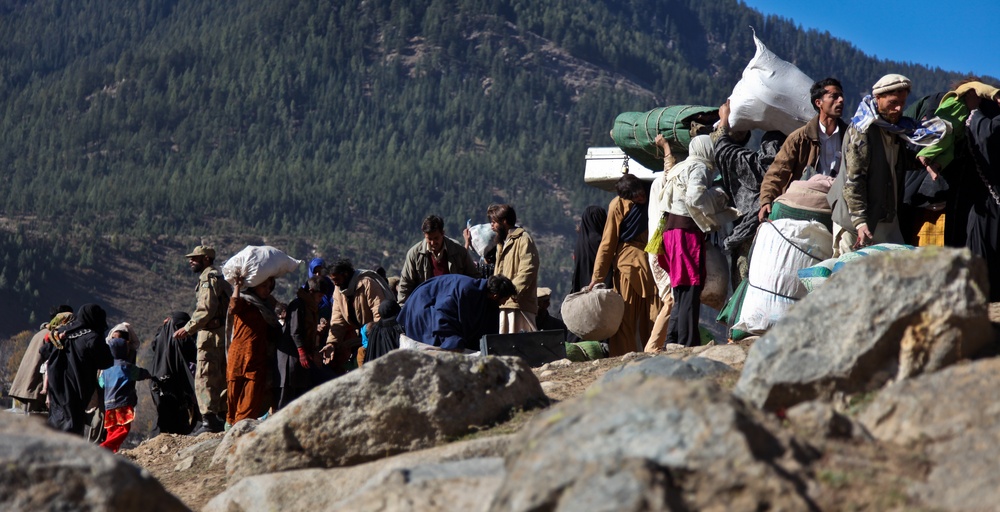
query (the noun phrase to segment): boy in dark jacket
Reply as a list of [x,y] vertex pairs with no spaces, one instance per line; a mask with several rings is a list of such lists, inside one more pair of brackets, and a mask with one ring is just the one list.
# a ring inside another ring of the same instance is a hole
[[105,391],[105,414],[104,425],[107,431],[106,440],[100,445],[116,453],[129,434],[135,414],[134,409],[138,400],[135,388],[135,382],[153,378],[148,371],[127,361],[128,353],[128,347],[127,340],[120,338],[112,338],[109,347],[114,358],[112,366],[104,370],[99,378],[99,384]]

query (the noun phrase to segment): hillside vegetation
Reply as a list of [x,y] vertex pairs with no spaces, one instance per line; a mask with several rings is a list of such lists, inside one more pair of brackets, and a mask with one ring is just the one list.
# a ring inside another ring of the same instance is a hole
[[147,338],[170,308],[190,309],[193,278],[183,267],[184,249],[203,240],[218,245],[224,258],[248,243],[271,242],[301,258],[350,256],[360,266],[399,270],[405,249],[419,238],[420,219],[431,212],[444,216],[448,234],[458,238],[467,218],[483,223],[489,202],[511,202],[542,247],[542,284],[566,293],[576,215],[588,204],[606,204],[610,196],[582,184],[585,147],[612,144],[607,134],[617,113],[675,103],[720,104],[753,53],[750,25],[771,49],[814,78],[834,75],[844,81],[851,104],[883,72],[902,72],[914,80],[917,94],[940,90],[959,75],[870,58],[829,34],[802,30],[785,19],[766,17],[736,1],[524,0],[273,0],[268,2],[167,0],[0,0],[0,187],[0,337],[35,328],[55,302],[95,300],[111,307],[113,321],[129,318]]

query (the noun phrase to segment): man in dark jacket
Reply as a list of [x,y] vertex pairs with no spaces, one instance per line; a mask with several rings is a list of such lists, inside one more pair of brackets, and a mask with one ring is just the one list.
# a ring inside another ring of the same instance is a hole
[[43,346],[43,354],[47,362],[46,376],[49,411],[48,424],[54,428],[67,432],[82,435],[87,422],[86,409],[98,386],[98,371],[110,367],[115,361],[104,337],[107,327],[105,310],[95,304],[86,304],[81,307],[73,321],[58,330],[51,343]]
[[409,301],[402,308],[397,318],[407,337],[426,344],[449,350],[478,349],[479,339],[484,335],[496,330],[496,318],[499,313],[499,305],[516,294],[516,289],[510,279],[500,275],[491,276],[487,279],[475,279],[461,275],[447,275],[429,279],[415,289]]
[[747,275],[750,248],[759,223],[757,208],[762,180],[786,138],[780,131],[770,131],[765,134],[757,151],[745,147],[751,135],[745,132],[731,132],[728,121],[729,115],[729,101],[720,107],[720,124],[712,135],[715,153],[715,160],[721,173],[723,187],[741,216],[735,221],[733,231],[723,242],[723,248],[732,255],[732,267],[730,273],[734,290]]
[[283,407],[312,388],[311,368],[321,366],[318,350],[317,337],[317,327],[319,319],[319,308],[324,296],[321,277],[315,276],[307,280],[304,286],[297,290],[297,296],[288,306],[286,311],[287,315],[282,335],[277,347],[277,358],[280,390],[277,405],[279,409]]
[[420,284],[433,277],[449,274],[460,274],[475,278],[481,277],[478,268],[463,245],[444,235],[443,219],[435,214],[424,219],[421,228],[425,239],[408,250],[400,278],[398,289],[398,304],[404,304],[410,294]]

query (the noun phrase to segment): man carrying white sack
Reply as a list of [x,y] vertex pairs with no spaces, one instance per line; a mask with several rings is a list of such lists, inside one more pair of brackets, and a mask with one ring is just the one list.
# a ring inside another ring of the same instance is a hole
[[833,207],[834,235],[834,258],[872,244],[903,242],[899,224],[898,207],[902,199],[904,170],[917,165],[915,155],[906,148],[905,141],[924,147],[936,143],[951,127],[938,118],[930,119],[922,125],[902,115],[911,86],[911,81],[903,75],[890,74],[882,77],[872,86],[872,94],[863,99],[846,132],[840,172],[828,196],[828,200]]
[[760,189],[758,220],[762,223],[770,215],[773,202],[787,190],[791,182],[818,174],[835,177],[838,170],[841,153],[843,135],[847,130],[847,124],[841,120],[844,102],[843,90],[840,82],[833,78],[827,78],[813,84],[810,90],[810,99],[817,114],[802,127],[791,133],[782,145],[780,150],[764,176]]

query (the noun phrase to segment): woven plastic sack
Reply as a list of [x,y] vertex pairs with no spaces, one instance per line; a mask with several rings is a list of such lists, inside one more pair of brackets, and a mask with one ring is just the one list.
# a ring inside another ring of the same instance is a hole
[[842,269],[844,265],[856,260],[872,255],[881,253],[916,249],[911,245],[884,243],[858,249],[852,252],[845,254],[838,258],[832,258],[798,271],[798,278],[810,293],[822,284],[834,274]]
[[296,270],[302,262],[289,256],[280,250],[270,246],[248,246],[225,262],[222,268],[223,275],[228,282],[235,285],[235,278],[241,275],[244,279],[244,288],[250,288],[258,285],[272,277],[277,277]]
[[584,290],[566,296],[563,301],[560,312],[568,330],[584,340],[601,340],[609,338],[618,331],[622,321],[625,306],[624,299],[615,291],[607,288],[602,284],[598,284],[591,290]]
[[753,37],[756,47],[756,53],[744,70],[741,79],[735,86],[729,99],[731,112],[729,118],[731,129],[739,131],[748,131],[753,129],[770,130],[779,130],[787,135],[802,126],[816,114],[811,104],[809,91],[814,81],[792,64],[783,60],[767,49],[754,33]]
[[762,224],[759,229],[751,253],[747,280],[748,285],[738,320],[732,329],[760,335],[777,322],[796,301],[804,297],[808,292],[798,277],[798,271],[832,257],[832,234],[821,224],[815,221],[782,219]]

